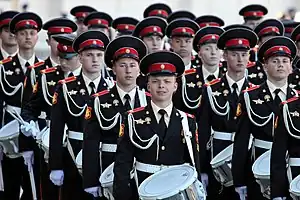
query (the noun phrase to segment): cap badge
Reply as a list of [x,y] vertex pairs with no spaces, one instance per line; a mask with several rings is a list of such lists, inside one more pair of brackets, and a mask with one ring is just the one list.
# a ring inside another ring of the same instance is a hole
[[129,54],[130,53],[130,49],[126,49],[125,52],[125,53]]
[[240,45],[243,44],[242,40],[239,40],[238,42]]
[[252,14],[255,16],[258,14],[255,12]]
[[160,66],[162,70],[165,68],[165,65],[163,64]]
[[213,34],[212,39],[216,39],[216,38]]
[[281,47],[280,46],[279,51],[283,51],[283,48]]
[[26,25],[29,25],[31,23],[28,21],[26,21]]
[[101,20],[98,20],[98,24],[101,24],[102,23]]
[[130,27],[127,25],[126,24],[125,29],[128,29]]
[[182,32],[186,32],[186,29],[184,28],[183,27]]
[[67,49],[67,46],[63,46],[63,50],[66,51],[67,51],[68,47]]
[[158,14],[162,14],[162,11],[160,10],[158,10]]
[[98,43],[94,40],[93,39],[93,44],[96,45]]
[[154,27],[153,30],[154,31],[156,32],[157,31],[157,27]]

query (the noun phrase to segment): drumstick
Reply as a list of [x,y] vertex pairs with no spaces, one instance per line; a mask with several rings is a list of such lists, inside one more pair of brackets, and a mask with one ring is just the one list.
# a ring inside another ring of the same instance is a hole
[[28,165],[28,169],[30,177],[31,186],[32,190],[33,200],[37,200],[36,192],[36,188],[35,183],[33,170],[32,165],[30,162]]
[[0,161],[0,191],[4,191],[4,186],[3,179],[2,166],[2,161]]

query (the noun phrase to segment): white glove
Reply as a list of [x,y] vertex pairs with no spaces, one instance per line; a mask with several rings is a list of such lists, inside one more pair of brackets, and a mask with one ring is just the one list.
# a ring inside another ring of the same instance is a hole
[[35,122],[32,120],[29,122],[31,123],[25,122],[25,124],[22,124],[20,128],[21,132],[26,136],[28,137],[32,136],[36,136],[36,135],[38,132],[38,130],[37,130]]
[[277,198],[273,198],[273,200],[285,200],[287,198],[285,197],[275,197]]
[[63,170],[52,170],[50,174],[50,179],[54,185],[59,186],[61,186],[63,183],[64,178],[64,174]]
[[240,187],[236,187],[235,190],[239,195],[241,200],[245,200],[247,196],[247,187],[246,186],[242,186]]
[[87,188],[83,190],[88,193],[93,195],[95,197],[102,197],[103,196],[101,190],[101,188],[99,187],[89,187],[91,188]]
[[34,152],[32,151],[24,151],[26,152],[22,152],[22,155],[24,159],[24,164],[27,165],[28,169],[28,171],[31,171],[32,170],[32,166],[34,162]]
[[207,187],[209,183],[208,180],[208,175],[205,173],[201,173],[201,181],[205,191],[207,192]]

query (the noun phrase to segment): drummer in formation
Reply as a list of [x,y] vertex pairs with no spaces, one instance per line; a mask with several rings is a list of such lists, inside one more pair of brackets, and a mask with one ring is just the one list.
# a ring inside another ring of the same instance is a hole
[[[203,199],[214,200],[233,199],[250,200],[271,199],[275,200],[296,199],[300,198],[300,170],[299,127],[298,122],[300,114],[298,91],[300,84],[299,56],[300,26],[295,22],[263,18],[269,12],[263,5],[249,5],[241,9],[239,13],[244,19],[244,24],[225,25],[223,20],[213,15],[197,16],[186,10],[174,11],[166,4],[158,3],[148,6],[144,11],[144,18],[140,21],[129,16],[123,16],[113,19],[109,14],[88,6],[76,6],[70,12],[74,17],[75,21],[65,18],[54,18],[44,23],[36,13],[27,12],[6,11],[0,14],[0,35],[1,41],[0,64],[0,200],[29,200],[33,199],[58,200],[106,199],[110,200],[167,199]],[[51,54],[43,61],[36,57],[34,49],[41,29],[47,32],[47,42]]]

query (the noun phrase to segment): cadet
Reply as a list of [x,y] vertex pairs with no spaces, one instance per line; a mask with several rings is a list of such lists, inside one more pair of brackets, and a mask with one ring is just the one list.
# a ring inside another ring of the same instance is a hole
[[[111,67],[116,75],[116,85],[111,89],[100,92],[93,95],[94,98],[89,102],[87,111],[86,112],[86,124],[84,130],[83,167],[83,173],[84,187],[86,191],[92,194],[96,197],[99,195],[100,187],[99,179],[101,174],[108,166],[114,162],[118,136],[120,131],[123,131],[121,124],[124,119],[124,114],[126,111],[141,107],[145,107],[150,98],[146,98],[145,92],[139,89],[136,84],[136,79],[139,74],[139,62],[147,53],[147,49],[145,45],[140,39],[130,36],[120,36],[120,37],[112,41],[108,46],[105,53],[105,61],[107,66]],[[99,157],[99,143],[100,145],[101,157]],[[94,163],[101,163],[101,166],[96,164]]]
[[83,6],[77,6],[71,9],[70,13],[75,17],[77,26],[78,26],[77,35],[79,35],[84,32],[88,30],[88,27],[83,23],[84,19],[88,16],[88,14],[92,12],[96,12],[96,9],[93,8],[89,6],[81,5]]
[[[75,74],[75,70],[71,75],[75,75],[59,81],[56,92],[54,93],[52,103],[50,131],[49,163],[51,172],[50,175],[50,179],[56,186],[62,186],[61,190],[62,199],[70,199],[74,200],[89,199],[93,197],[85,193],[82,187],[82,179],[75,164],[75,159],[82,147],[83,133],[83,127],[84,113],[86,109],[88,100],[90,95],[103,90],[107,89],[110,84],[101,75],[101,60],[104,55],[104,51],[109,41],[108,37],[103,33],[99,31],[87,31],[76,38],[73,44],[73,48],[79,55],[72,57],[72,63],[78,66],[80,61],[82,65],[82,71],[80,71]],[[66,144],[64,144],[64,134],[68,135],[67,138]]]
[[244,7],[239,11],[239,15],[244,17],[244,25],[248,26],[249,27],[253,30],[261,21],[266,14],[268,13],[268,9],[262,5],[256,4],[252,4]]
[[108,14],[104,12],[92,12],[85,18],[83,22],[86,27],[88,27],[88,30],[95,30],[100,31],[104,33],[108,36],[109,36],[109,29],[111,26],[112,20],[113,20],[111,16]]
[[112,28],[114,28],[115,29],[117,33],[116,37],[118,37],[124,35],[132,35],[133,31],[135,30],[136,26],[139,22],[137,19],[130,17],[121,17],[114,19],[112,22]]
[[[257,184],[252,171],[252,165],[256,159],[268,150],[271,149],[273,140],[275,120],[279,113],[279,107],[281,102],[293,97],[298,93],[288,86],[288,76],[292,68],[291,63],[292,57],[295,52],[295,45],[290,39],[282,36],[275,36],[261,45],[258,54],[259,61],[264,63],[264,69],[267,75],[267,80],[259,86],[254,86],[243,92],[237,111],[236,115],[239,119],[238,127],[235,135],[232,162],[232,170],[234,185],[241,196],[248,196],[248,199],[252,200],[267,199],[260,193],[260,186]],[[254,138],[253,143],[253,151],[248,151],[248,147],[251,133]],[[269,191],[265,191],[266,195]]]
[[208,184],[207,193],[208,191],[208,199],[239,199],[238,195],[230,184],[226,187],[219,183],[214,176],[210,165],[210,161],[223,150],[233,143],[233,134],[236,130],[236,118],[235,116],[238,103],[238,99],[241,91],[249,87],[249,83],[245,77],[245,71],[249,57],[249,50],[257,44],[257,37],[255,33],[247,29],[238,28],[236,29],[231,29],[223,33],[218,40],[218,48],[224,50],[224,57],[226,61],[227,59],[228,71],[222,78],[216,79],[208,83],[202,92],[201,105],[198,111],[199,121],[198,119],[200,150],[201,176],[203,184]]
[[[135,167],[137,179],[137,185],[141,184],[146,178],[163,168],[169,166],[179,165],[185,163],[189,163],[194,166],[200,174],[199,165],[197,137],[197,130],[195,121],[193,116],[185,113],[175,108],[172,102],[172,96],[177,88],[176,77],[182,75],[184,68],[184,64],[180,57],[176,54],[171,52],[156,52],[146,56],[141,62],[140,66],[142,73],[148,75],[148,89],[152,95],[151,102],[145,107],[136,108],[128,113],[128,121],[124,125],[124,132],[120,131],[115,163],[114,168],[114,183],[113,192],[116,200],[133,200],[131,192],[136,186],[130,183],[130,172],[134,163],[135,157]],[[182,130],[188,128],[192,136],[187,138]],[[188,127],[182,125],[183,119],[188,120]],[[134,126],[129,129],[128,124]]]
[[163,3],[154,3],[156,4],[152,4],[145,9],[143,15],[144,18],[151,17],[151,16],[155,16],[160,17],[164,19],[167,19],[168,17],[172,12],[171,8],[167,5]]
[[295,59],[293,61],[293,68],[295,69],[300,68],[300,42],[299,43],[300,39],[300,25],[298,25],[293,31],[291,35],[291,39],[294,41],[297,47],[297,53]]

